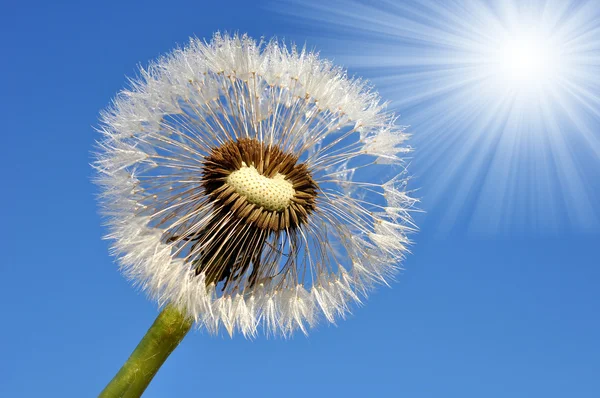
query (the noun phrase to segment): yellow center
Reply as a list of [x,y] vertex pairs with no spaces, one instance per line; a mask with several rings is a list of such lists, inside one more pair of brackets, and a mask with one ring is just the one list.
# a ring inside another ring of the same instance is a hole
[[272,178],[261,175],[254,166],[247,166],[244,162],[241,168],[231,173],[227,178],[226,182],[240,195],[244,196],[250,202],[268,210],[277,211],[282,211],[288,206],[295,193],[292,183],[286,180],[284,175],[278,173]]

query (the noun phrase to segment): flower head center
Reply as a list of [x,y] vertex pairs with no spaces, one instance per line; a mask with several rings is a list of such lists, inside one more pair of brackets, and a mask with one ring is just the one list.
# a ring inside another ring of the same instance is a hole
[[250,202],[266,209],[266,210],[281,211],[288,207],[295,194],[295,191],[291,182],[287,180],[283,174],[277,173],[271,178],[265,176],[259,173],[257,169],[253,166],[248,166],[244,161],[241,168],[229,174],[226,180],[227,184],[234,188],[237,193],[243,196]]
[[294,229],[306,223],[310,214],[315,210],[318,186],[312,178],[311,173],[306,164],[298,162],[298,156],[284,151],[277,146],[266,144],[255,139],[238,139],[213,148],[203,164],[202,185],[216,209],[215,216],[221,220],[227,219],[238,225],[247,225],[253,228],[274,232]]

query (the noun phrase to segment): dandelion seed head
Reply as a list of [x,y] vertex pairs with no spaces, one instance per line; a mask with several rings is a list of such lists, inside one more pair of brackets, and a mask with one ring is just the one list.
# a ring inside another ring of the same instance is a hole
[[118,94],[111,107],[101,113],[101,138],[94,164],[103,212],[107,219],[113,254],[117,256],[123,273],[160,304],[173,304],[195,319],[197,325],[217,334],[219,330],[254,337],[262,325],[267,334],[288,336],[298,329],[307,334],[320,317],[332,323],[349,312],[352,302],[357,302],[375,285],[392,277],[408,248],[407,234],[415,230],[409,216],[415,202],[398,182],[405,170],[401,155],[406,152],[404,127],[396,126],[396,119],[364,81],[349,78],[345,71],[312,52],[274,40],[257,42],[247,36],[216,34],[209,43],[197,39],[150,64],[129,87]]

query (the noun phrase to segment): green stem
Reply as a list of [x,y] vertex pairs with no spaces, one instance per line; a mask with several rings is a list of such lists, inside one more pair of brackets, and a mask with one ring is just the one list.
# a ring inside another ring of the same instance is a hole
[[115,376],[100,394],[99,398],[125,398],[140,397],[147,387],[156,373],[168,357],[183,339],[194,322],[172,306],[166,306],[154,322],[126,362]]

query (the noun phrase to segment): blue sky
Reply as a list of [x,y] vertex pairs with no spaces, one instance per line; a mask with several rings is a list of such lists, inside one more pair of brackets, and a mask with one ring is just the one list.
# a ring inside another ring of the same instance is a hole
[[[197,396],[264,396],[551,397],[596,397],[600,395],[599,251],[600,226],[599,89],[600,25],[594,2],[529,2],[528,9],[509,7],[507,2],[456,2],[441,8],[441,2],[381,2],[368,7],[363,3],[146,2],[124,4],[108,1],[85,4],[62,2],[4,3],[0,12],[1,74],[0,116],[2,120],[3,220],[0,300],[4,305],[0,334],[0,396],[21,397],[53,396],[68,397],[95,396],[115,373],[157,314],[156,306],[128,284],[115,268],[98,214],[89,165],[99,112],[141,65],[194,36],[209,38],[215,30],[246,32],[255,37],[277,35],[321,50],[321,54],[370,79],[413,133],[411,170],[424,213],[416,216],[421,229],[398,281],[377,291],[345,321],[288,340],[215,337],[201,331],[189,334],[148,388],[146,397]],[[497,25],[516,32],[511,21],[520,26],[536,21],[559,27],[568,46],[561,54],[561,84],[544,92],[511,93],[489,90],[487,63],[477,58],[488,53],[471,37],[496,37],[482,28]]]

